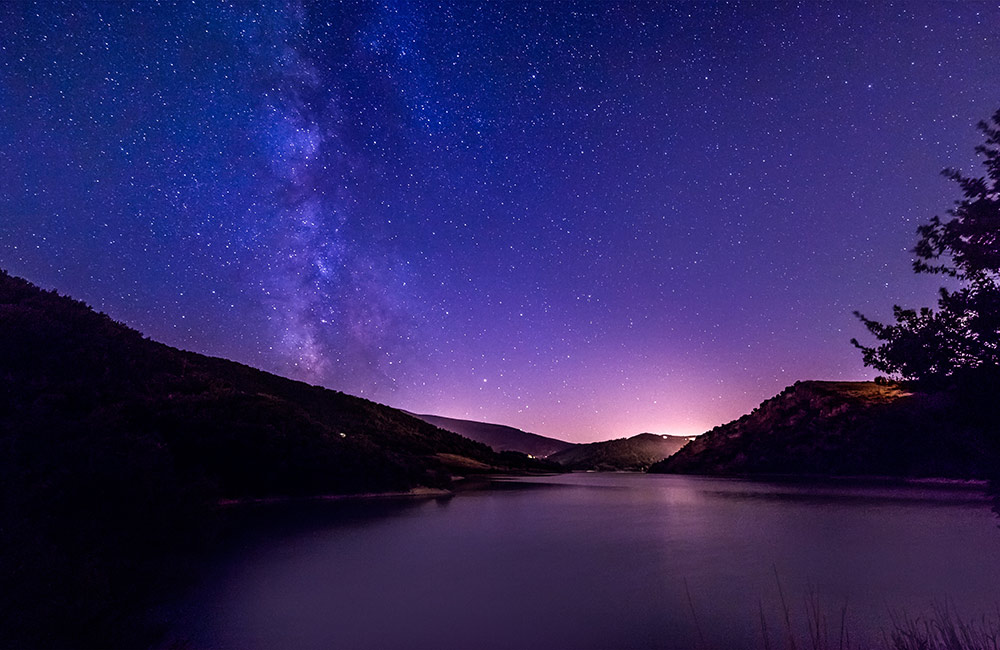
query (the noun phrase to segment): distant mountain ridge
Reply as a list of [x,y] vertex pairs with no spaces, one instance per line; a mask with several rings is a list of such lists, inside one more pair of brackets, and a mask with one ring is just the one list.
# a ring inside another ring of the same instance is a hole
[[927,393],[911,391],[895,383],[804,381],[795,383],[739,419],[706,432],[672,456],[653,466],[650,472],[719,475],[778,475],[938,477],[967,479],[987,477],[992,470],[987,459],[992,458],[988,436],[994,425],[963,419],[972,410],[962,407],[963,395],[952,392]]
[[691,437],[641,433],[633,437],[576,445],[546,458],[569,469],[603,471],[644,471],[655,463],[672,455],[689,443]]
[[553,454],[573,447],[577,444],[524,431],[509,426],[426,414],[406,413],[442,429],[456,433],[470,439],[487,445],[497,451],[517,451],[539,458],[547,458]]
[[527,432],[508,426],[438,416],[410,413],[415,417],[446,430],[452,431],[471,439],[488,445],[498,451],[517,451],[555,463],[568,470],[617,471],[645,471],[653,464],[666,458],[684,446],[692,438],[681,436],[673,436],[645,433],[630,437],[591,443],[572,443]]

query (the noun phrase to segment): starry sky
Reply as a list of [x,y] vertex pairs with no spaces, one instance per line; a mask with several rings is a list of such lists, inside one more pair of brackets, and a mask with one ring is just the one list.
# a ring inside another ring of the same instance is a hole
[[916,226],[958,199],[958,189],[938,174],[946,165],[979,175],[976,123],[1000,107],[1000,7],[988,2],[534,2],[368,1],[323,2],[0,2],[0,268],[75,297],[161,341],[419,412],[504,423],[566,440],[587,441],[651,432],[693,435],[739,416],[798,379],[871,379],[848,340],[865,335],[852,310],[886,320],[893,303],[931,305],[939,278],[915,276],[909,267]]

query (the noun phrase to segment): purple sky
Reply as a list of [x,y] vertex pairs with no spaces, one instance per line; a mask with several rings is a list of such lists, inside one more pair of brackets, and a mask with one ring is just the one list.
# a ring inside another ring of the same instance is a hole
[[946,165],[979,175],[974,124],[1000,107],[1000,10],[994,2],[839,3],[609,2],[466,3],[415,1],[376,3],[154,3],[8,2],[0,11],[0,266],[45,287],[73,295],[159,340],[420,412],[504,423],[568,440],[586,441],[639,433],[698,433],[741,415],[797,379],[870,379],[849,339],[865,335],[851,311],[887,319],[892,304],[932,305],[937,278],[916,277],[909,268],[916,226],[957,199],[958,189],[937,174]]

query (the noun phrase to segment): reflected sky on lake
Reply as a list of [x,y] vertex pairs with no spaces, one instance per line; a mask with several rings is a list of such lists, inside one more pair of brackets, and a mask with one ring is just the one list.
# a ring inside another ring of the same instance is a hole
[[696,640],[696,618],[708,643],[721,647],[761,647],[760,610],[773,630],[783,629],[778,579],[788,600],[795,627],[806,628],[805,600],[813,593],[834,621],[846,601],[854,643],[889,622],[888,608],[917,614],[947,599],[967,614],[990,612],[1000,600],[1000,531],[983,492],[972,488],[849,483],[767,483],[668,476],[575,474],[505,482],[504,489],[464,493],[445,501],[326,503],[289,515],[282,505],[270,509],[286,516],[285,526],[246,527],[208,567],[200,584],[169,611],[174,618],[173,636],[200,648],[692,648]]

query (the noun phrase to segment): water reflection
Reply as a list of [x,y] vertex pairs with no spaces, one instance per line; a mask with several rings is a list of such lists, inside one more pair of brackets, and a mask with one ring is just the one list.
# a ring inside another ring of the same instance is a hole
[[577,474],[497,482],[496,489],[464,492],[449,501],[313,503],[251,511],[207,569],[200,585],[172,608],[175,638],[199,647],[242,648],[690,648],[696,643],[696,621],[714,647],[760,646],[760,611],[776,624],[784,619],[777,591],[776,573],[803,627],[803,600],[811,593],[835,614],[846,600],[854,638],[885,623],[887,604],[904,611],[924,611],[936,600],[950,598],[960,610],[991,612],[1000,582],[1000,538],[983,492],[926,486],[764,483],[666,476]]

